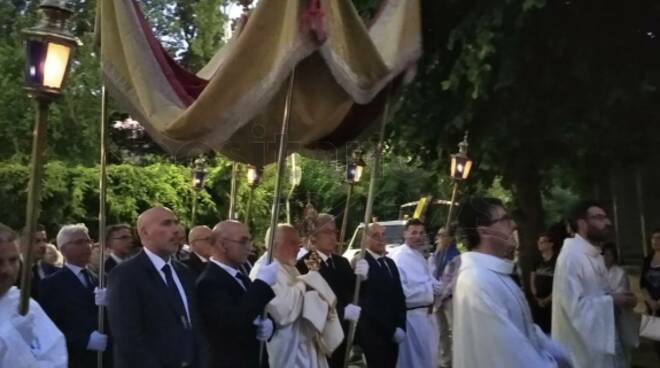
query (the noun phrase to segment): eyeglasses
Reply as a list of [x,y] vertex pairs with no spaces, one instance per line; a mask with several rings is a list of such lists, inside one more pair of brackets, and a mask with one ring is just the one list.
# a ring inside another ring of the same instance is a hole
[[133,237],[129,235],[125,235],[123,236],[110,238],[113,240],[132,240],[133,238]]
[[251,244],[252,240],[248,238],[244,238],[240,240],[236,240],[228,238],[222,238],[223,240],[236,243],[241,245],[244,246],[248,246]]
[[45,243],[47,242],[47,238],[34,238],[34,242],[37,243]]
[[64,243],[65,244],[84,245],[88,245],[92,243],[91,239],[87,238],[88,239],[83,238],[71,241]]
[[485,225],[489,226],[495,224],[499,222],[511,222],[514,220],[512,216],[508,214],[504,215],[499,218],[491,220]]
[[600,214],[596,215],[591,215],[586,217],[587,219],[591,219],[601,221],[607,220],[609,219],[607,215],[603,214]]

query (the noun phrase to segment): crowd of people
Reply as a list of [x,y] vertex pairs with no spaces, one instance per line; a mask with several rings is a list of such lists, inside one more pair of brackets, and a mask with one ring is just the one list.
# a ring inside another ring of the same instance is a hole
[[[36,259],[31,266],[23,263],[19,249],[27,243],[10,228],[0,223],[0,367],[95,367],[100,356],[105,367],[131,368],[240,367],[344,367],[345,361],[363,358],[368,367],[436,368],[523,367],[629,367],[631,351],[640,342],[632,308],[637,304],[624,269],[617,265],[617,247],[608,241],[611,224],[605,209],[594,201],[579,202],[569,216],[570,234],[558,238],[553,232],[539,234],[537,245],[540,257],[525,278],[517,265],[517,225],[500,200],[475,196],[466,200],[459,209],[455,226],[437,230],[434,251],[427,257],[428,240],[425,223],[415,218],[406,222],[403,232],[404,243],[387,253],[384,227],[375,222],[366,227],[366,252],[350,261],[339,255],[335,218],[327,213],[314,216],[312,230],[303,234],[292,224],[280,224],[266,233],[266,240],[273,238],[272,252],[255,255],[249,228],[237,220],[221,221],[213,227],[197,225],[186,234],[173,211],[157,206],[141,213],[134,226],[126,224],[111,225],[106,232],[107,252],[101,252],[84,223],[61,226],[52,247],[42,226],[33,235]],[[660,316],[660,229],[651,233],[651,251],[643,266],[640,283],[644,302],[650,315]],[[30,266],[32,278],[28,314],[18,314],[21,268]],[[660,360],[660,342],[655,345]]]

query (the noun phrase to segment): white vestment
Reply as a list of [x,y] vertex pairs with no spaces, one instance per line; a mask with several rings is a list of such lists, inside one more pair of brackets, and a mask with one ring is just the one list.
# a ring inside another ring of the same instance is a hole
[[[294,266],[285,265],[273,260],[279,264],[279,268],[276,283],[272,286],[275,296],[266,307],[267,312],[275,322],[274,335],[267,344],[267,349],[269,357],[269,366],[275,368],[328,368],[327,358],[343,339],[343,333],[334,307],[336,302],[335,297],[330,288],[317,272],[311,272],[302,277]],[[266,260],[262,257],[255,264],[250,275],[253,280]],[[318,291],[311,288],[316,287]]]
[[598,367],[603,368],[617,368],[625,365],[622,346],[617,332],[613,300],[610,295],[612,288],[609,284],[607,271],[599,248],[592,245],[579,235],[566,239],[557,260],[553,284],[552,336],[571,351],[573,363],[576,368]]
[[519,286],[512,280],[513,263],[497,257],[473,251],[462,254],[453,297],[453,368],[512,368],[517,367],[550,368],[559,366],[555,357],[568,361],[568,353],[556,343],[549,339],[538,326],[533,323],[530,310],[524,295]]
[[27,327],[31,325],[31,334],[25,336],[14,327],[12,319],[17,318],[17,311],[21,291],[15,287],[11,287],[0,299],[0,367],[15,368],[67,368],[67,355],[66,344],[64,336],[45,313],[38,303],[30,298],[29,311],[25,317],[18,317],[28,319]]
[[427,263],[421,253],[404,244],[398,248],[389,255],[395,262],[399,271],[403,290],[406,300],[407,311],[406,316],[406,337],[399,347],[399,353],[396,367],[403,368],[436,368],[438,364],[438,346],[439,340],[437,322],[432,310],[434,301],[433,286],[434,280]]

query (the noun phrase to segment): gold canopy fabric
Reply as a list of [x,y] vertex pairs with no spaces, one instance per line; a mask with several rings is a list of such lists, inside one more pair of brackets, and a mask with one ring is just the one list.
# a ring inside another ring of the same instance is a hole
[[384,91],[389,84],[410,80],[421,51],[420,9],[418,0],[384,0],[377,16],[367,29],[350,0],[261,0],[237,34],[195,75],[182,70],[157,44],[138,6],[131,0],[101,0],[97,20],[100,31],[100,53],[105,83],[112,96],[146,129],[153,139],[173,155],[184,156],[215,150],[237,161],[260,165],[275,161],[289,75],[295,70],[292,111],[289,130],[290,151],[323,151],[331,153],[359,136],[381,113],[385,102]]

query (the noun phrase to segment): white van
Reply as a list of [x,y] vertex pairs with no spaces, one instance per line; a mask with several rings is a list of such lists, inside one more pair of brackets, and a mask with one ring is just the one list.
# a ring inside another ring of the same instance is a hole
[[[386,245],[387,252],[391,252],[395,248],[404,243],[403,232],[406,220],[392,220],[390,221],[380,221],[377,223],[385,228],[385,237],[384,241]],[[343,255],[350,262],[355,255],[360,251],[362,235],[364,227],[364,223],[361,223],[355,230],[347,248]]]

